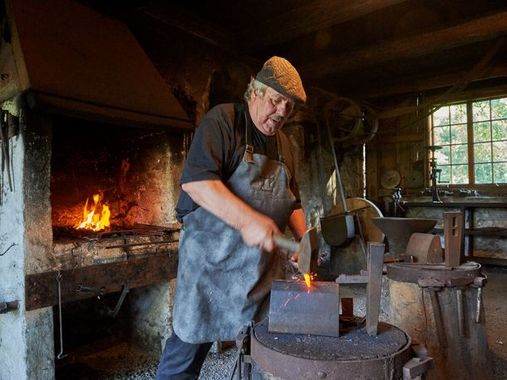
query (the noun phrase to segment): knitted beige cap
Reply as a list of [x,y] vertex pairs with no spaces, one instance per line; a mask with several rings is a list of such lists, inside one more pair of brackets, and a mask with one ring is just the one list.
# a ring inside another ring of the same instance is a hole
[[288,97],[299,103],[306,103],[306,96],[301,79],[297,71],[290,62],[283,58],[275,56],[273,56],[265,62],[262,68],[258,73],[256,77],[256,80],[272,88],[283,95]]

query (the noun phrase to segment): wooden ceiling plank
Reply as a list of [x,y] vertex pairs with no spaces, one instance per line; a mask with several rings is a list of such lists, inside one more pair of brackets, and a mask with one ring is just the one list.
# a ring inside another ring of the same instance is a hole
[[146,16],[164,25],[179,29],[212,45],[227,51],[233,50],[233,42],[226,32],[219,27],[204,20],[170,2],[165,3],[151,2],[137,9]]
[[[457,95],[463,93],[465,88],[476,78],[483,75],[487,72],[491,62],[495,56],[505,43],[505,38],[499,38],[492,47],[491,46],[478,63],[450,88],[440,95],[430,101],[426,101],[425,103],[417,105],[417,110],[423,110],[429,107],[434,107],[437,105],[445,104],[451,101],[455,101]],[[387,110],[389,111],[382,112],[380,118],[385,117],[386,113],[389,114],[393,111]],[[406,110],[404,101],[399,108],[401,110]]]
[[[452,86],[463,78],[470,70],[462,70],[462,71],[432,76],[427,74],[413,77],[405,77],[400,81],[389,84],[383,84],[381,88],[366,89],[363,91],[359,91],[361,98],[368,99],[397,95],[405,93],[412,93],[417,92]],[[482,75],[474,79],[474,82],[497,78],[507,77],[507,64],[502,64],[491,67]]]
[[507,11],[504,11],[451,27],[389,42],[372,47],[361,49],[345,54],[330,57],[316,62],[301,66],[301,72],[305,80],[320,78],[325,76],[349,71],[363,67],[377,65],[384,62],[417,57],[469,44],[491,39],[507,34]]
[[354,1],[344,0],[335,1],[323,0],[319,0],[297,8],[289,10],[282,15],[268,19],[263,23],[257,24],[254,31],[249,29],[244,33],[241,33],[241,38],[237,39],[243,44],[247,44],[250,48],[259,49],[290,41],[300,36],[322,30],[338,24],[346,22],[408,0],[358,0]]
[[[507,92],[507,85],[502,84],[497,86],[491,86],[486,89],[477,89],[462,91],[453,95],[453,101],[455,102],[464,101],[472,99],[502,96]],[[379,112],[376,116],[380,119],[385,119],[394,118],[409,114],[421,110],[421,106],[413,105],[409,105],[410,101],[409,99],[406,104],[389,107],[385,107],[384,111]],[[425,106],[432,104],[439,104],[440,94],[426,99]]]

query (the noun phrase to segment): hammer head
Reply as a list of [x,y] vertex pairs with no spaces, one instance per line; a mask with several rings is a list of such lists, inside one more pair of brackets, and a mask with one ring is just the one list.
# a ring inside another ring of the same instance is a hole
[[299,244],[297,253],[298,257],[298,268],[301,273],[308,273],[315,272],[317,267],[318,253],[319,242],[316,230],[314,226],[305,232]]

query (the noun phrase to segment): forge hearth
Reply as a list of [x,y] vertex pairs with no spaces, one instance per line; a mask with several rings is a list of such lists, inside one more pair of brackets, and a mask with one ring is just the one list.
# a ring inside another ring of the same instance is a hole
[[[1,267],[10,269],[5,279],[11,287],[1,287],[1,302],[18,302],[18,308],[2,316],[0,329],[3,343],[0,356],[7,364],[0,377],[13,378],[54,378],[55,361],[60,349],[59,341],[53,335],[59,336],[60,324],[57,315],[60,306],[68,310],[78,302],[98,302],[97,296],[118,300],[123,289],[129,290],[124,306],[128,304],[125,324],[129,326],[129,339],[155,353],[161,350],[161,345],[170,332],[170,279],[176,276],[179,229],[174,212],[182,159],[183,136],[155,128],[133,128],[51,114],[28,112],[21,107],[19,121],[19,135],[11,137],[8,150],[14,159],[10,174],[13,181],[12,191],[3,186],[0,238],[2,251],[11,246],[2,258]],[[110,227],[102,231],[79,230],[75,228],[82,217],[86,198],[95,193],[101,193],[111,210]],[[78,326],[74,320],[64,314],[63,325]],[[27,351],[38,352],[35,356],[26,355]],[[72,339],[64,332],[64,342]]]
[[[164,80],[125,25],[102,15],[73,0],[8,0],[0,4],[3,29],[0,47],[2,82],[0,89],[2,141],[0,184],[0,302],[13,306],[0,317],[0,379],[50,379],[55,377],[55,362],[60,345],[52,338],[60,323],[54,324],[54,309],[102,296],[117,298],[122,289],[129,289],[128,296],[132,335],[149,345],[153,352],[160,351],[162,343],[170,333],[170,281],[176,274],[178,234],[174,209],[179,192],[178,185],[188,134],[194,127]],[[110,228],[101,235],[68,233],[82,220],[85,200],[98,193],[110,209]],[[139,225],[156,227],[139,231]],[[61,34],[62,25],[73,25]],[[73,321],[63,320],[64,325]]]
[[171,154],[175,147],[174,140],[180,142],[165,131],[115,126],[65,117],[59,117],[54,120],[52,137],[51,174],[51,210],[53,227],[73,228],[83,220],[83,209],[86,201],[92,205],[92,195],[100,195],[101,203],[109,206],[111,229],[131,228],[134,224],[149,224],[164,225],[175,219],[173,208],[176,189],[172,167],[178,158]]

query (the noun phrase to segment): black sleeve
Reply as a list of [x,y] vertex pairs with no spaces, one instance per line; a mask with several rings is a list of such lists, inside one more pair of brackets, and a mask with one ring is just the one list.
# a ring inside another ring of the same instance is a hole
[[233,127],[228,119],[227,115],[215,109],[208,114],[201,122],[194,135],[184,167],[180,183],[185,183],[203,180],[224,179],[228,168],[226,164],[230,161],[232,138],[233,140]]

